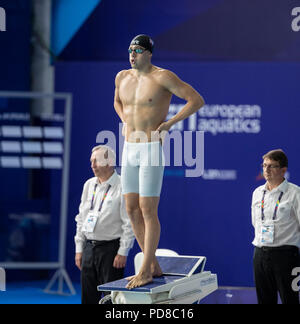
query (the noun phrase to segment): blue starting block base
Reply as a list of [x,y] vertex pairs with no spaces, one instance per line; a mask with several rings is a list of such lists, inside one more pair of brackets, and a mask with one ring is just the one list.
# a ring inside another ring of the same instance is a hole
[[127,279],[124,279],[105,284],[98,287],[98,291],[124,291],[128,292],[149,293],[153,293],[153,291],[156,291],[158,287],[163,286],[174,283],[174,281],[179,280],[183,278],[182,276],[161,276],[163,277],[153,278],[153,282],[141,287],[138,287],[130,290],[126,288],[128,281]]
[[201,299],[218,289],[217,276],[208,272],[204,272],[204,268],[206,263],[206,257],[177,256],[175,257],[157,257],[159,263],[164,274],[162,277],[153,278],[152,282],[144,286],[135,288],[130,290],[126,288],[129,280],[123,279],[105,284],[98,287],[98,291],[112,291],[111,295],[113,303],[120,304],[143,304],[164,303],[168,304],[175,303],[192,303]]

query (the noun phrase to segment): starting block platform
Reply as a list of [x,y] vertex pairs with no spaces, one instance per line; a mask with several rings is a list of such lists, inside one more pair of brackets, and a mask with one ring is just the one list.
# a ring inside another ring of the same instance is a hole
[[206,257],[184,256],[158,256],[157,259],[163,272],[163,276],[154,278],[152,282],[144,286],[129,290],[126,287],[128,283],[127,278],[102,285],[98,287],[98,291],[110,291],[113,304],[191,304],[197,302],[218,289],[217,276],[208,271],[204,271],[206,261]]

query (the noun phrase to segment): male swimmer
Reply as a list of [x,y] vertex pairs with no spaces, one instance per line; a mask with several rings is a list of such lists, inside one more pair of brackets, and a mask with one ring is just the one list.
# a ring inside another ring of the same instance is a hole
[[[146,35],[138,35],[132,41],[129,48],[130,62],[132,69],[122,71],[117,74],[115,82],[115,93],[114,106],[117,113],[125,126],[124,132],[125,138],[125,144],[123,153],[121,179],[128,214],[130,218],[135,235],[140,247],[144,254],[144,260],[139,273],[135,276],[129,278],[127,288],[131,289],[145,285],[153,281],[153,277],[163,275],[162,271],[155,256],[159,244],[161,229],[158,217],[158,209],[164,173],[164,160],[160,135],[164,132],[168,132],[173,125],[195,113],[204,105],[204,101],[200,94],[191,86],[181,80],[172,72],[153,65],[151,60],[154,46],[152,39]],[[186,104],[179,113],[169,120],[165,121],[168,113],[171,100],[173,95],[185,100]]]

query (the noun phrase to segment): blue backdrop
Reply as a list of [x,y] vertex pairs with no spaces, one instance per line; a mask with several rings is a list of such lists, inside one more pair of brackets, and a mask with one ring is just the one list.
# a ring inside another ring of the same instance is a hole
[[29,0],[20,1],[18,0],[0,0],[0,7],[4,8],[6,12],[6,32],[0,32],[0,42],[1,46],[0,57],[0,69],[1,73],[0,80],[0,89],[4,90],[25,91],[29,90],[30,84],[30,52],[31,18],[30,14],[31,6]]
[[[139,0],[102,0],[85,23],[59,57],[64,60],[110,60],[126,59],[128,43],[136,34],[144,33],[152,35],[156,43],[156,57],[165,60],[234,60],[257,61],[299,61],[299,48],[300,44],[299,35],[292,30],[292,21],[297,18],[292,16],[292,8],[300,6],[298,0],[204,0],[200,1],[190,0],[181,1],[167,0]],[[300,25],[299,18],[294,24]]]

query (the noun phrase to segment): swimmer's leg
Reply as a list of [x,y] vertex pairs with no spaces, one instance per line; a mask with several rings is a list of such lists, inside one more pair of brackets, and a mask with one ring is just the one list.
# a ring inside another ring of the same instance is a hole
[[[143,253],[145,253],[145,222],[142,211],[140,207],[140,199],[138,194],[133,193],[125,195],[126,209],[130,219],[135,236],[140,247]],[[159,266],[157,259],[155,258],[151,265],[151,272],[153,277],[161,276],[162,272]],[[129,282],[136,276],[133,276],[126,278]]]
[[[130,193],[130,194],[125,195],[126,209],[131,222],[132,228],[138,243],[143,253],[144,251],[144,246],[145,226],[143,216],[139,204],[139,194]],[[125,278],[129,281],[131,281],[136,276],[132,276]]]
[[160,197],[140,197],[139,201],[139,205],[141,210],[144,223],[143,234],[144,232],[144,241],[141,240],[142,249],[144,253],[144,258],[142,266],[139,273],[128,283],[127,288],[132,289],[138,287],[143,286],[153,281],[153,276],[162,276],[162,271],[156,259],[155,255],[158,245],[160,238],[160,234],[161,230],[160,223],[158,217],[158,208]]

